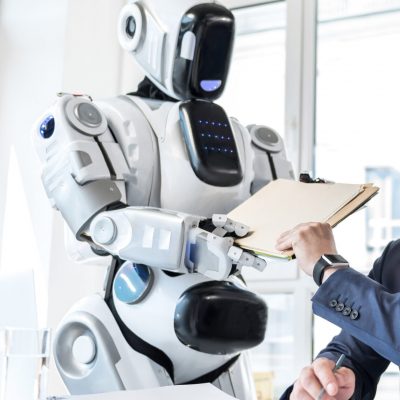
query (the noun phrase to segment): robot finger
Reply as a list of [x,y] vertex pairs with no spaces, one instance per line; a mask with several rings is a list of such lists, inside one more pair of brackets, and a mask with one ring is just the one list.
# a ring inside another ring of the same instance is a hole
[[218,227],[223,228],[225,225],[228,219],[227,215],[223,214],[213,214],[212,218],[212,222],[214,225],[214,226],[218,228]]
[[255,260],[253,266],[256,269],[261,272],[266,268],[267,264],[267,263],[264,259],[257,256],[255,256]]
[[264,270],[267,264],[265,260],[259,257],[237,247],[233,246],[228,252],[228,256],[237,263],[237,266],[240,270],[243,266],[252,267],[260,271]]
[[212,232],[213,234],[218,236],[220,237],[224,237],[227,233],[227,232],[224,228],[220,227],[215,228]]
[[214,214],[212,218],[212,220],[213,224],[218,228],[216,229],[220,228],[230,233],[234,232],[237,236],[242,237],[248,234],[249,230],[249,227],[239,222],[234,221],[227,217],[227,215],[221,214]]
[[235,232],[238,237],[242,237],[246,236],[249,232],[250,228],[248,226],[241,223],[236,223],[235,221]]
[[236,246],[231,246],[228,252],[228,256],[234,263],[238,263],[244,251],[240,248]]

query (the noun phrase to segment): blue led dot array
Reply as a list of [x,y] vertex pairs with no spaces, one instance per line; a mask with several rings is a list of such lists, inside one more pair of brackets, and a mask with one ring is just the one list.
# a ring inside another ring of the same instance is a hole
[[45,139],[46,139],[50,138],[53,134],[55,130],[55,119],[53,115],[48,115],[42,122],[39,129],[40,135]]
[[230,141],[233,139],[229,136],[225,135],[219,135],[212,133],[201,133],[201,137],[217,139],[218,140],[225,140]]
[[198,123],[201,125],[213,126],[218,127],[228,127],[228,124],[223,122],[214,121],[202,120],[198,120]]
[[207,151],[224,153],[228,154],[229,153],[234,153],[234,150],[227,148],[222,147],[208,146],[203,146],[203,149]]

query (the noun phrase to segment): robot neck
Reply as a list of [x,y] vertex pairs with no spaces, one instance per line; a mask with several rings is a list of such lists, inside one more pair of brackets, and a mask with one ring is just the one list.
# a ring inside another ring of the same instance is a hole
[[157,100],[167,101],[174,102],[178,102],[178,100],[169,96],[162,91],[149,79],[146,76],[139,84],[136,92],[127,93],[130,95],[146,98]]

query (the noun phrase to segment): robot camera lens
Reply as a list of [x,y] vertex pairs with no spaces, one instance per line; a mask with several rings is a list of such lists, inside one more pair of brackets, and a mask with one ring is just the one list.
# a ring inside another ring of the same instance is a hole
[[46,118],[41,124],[39,129],[40,133],[40,134],[44,139],[48,139],[49,138],[53,135],[55,128],[55,120],[53,116],[51,115],[47,117]]
[[102,122],[102,117],[99,111],[92,104],[88,103],[81,103],[76,106],[75,112],[76,116],[81,123],[91,128],[95,128],[100,126]]
[[126,21],[126,24],[125,31],[127,35],[130,39],[133,39],[134,36],[136,31],[136,21],[134,17],[133,16],[129,16]]

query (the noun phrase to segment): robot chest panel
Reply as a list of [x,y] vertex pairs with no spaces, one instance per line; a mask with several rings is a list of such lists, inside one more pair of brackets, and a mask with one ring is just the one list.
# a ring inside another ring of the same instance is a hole
[[[160,195],[161,207],[204,216],[209,216],[215,213],[227,213],[249,197],[252,174],[249,146],[239,129],[232,128],[228,119],[222,115],[207,119],[198,115],[194,118],[186,114],[186,109],[177,107],[175,115],[170,115],[164,140],[159,140],[161,190]],[[212,122],[221,124],[216,129]],[[206,110],[210,116],[210,110]]]
[[[252,165],[254,156],[251,147],[251,141],[248,132],[239,125],[229,120],[222,108],[213,103],[196,101],[173,103],[166,103],[150,108],[147,104],[131,96],[132,101],[141,112],[144,129],[137,129],[137,137],[152,135],[154,142],[153,151],[150,145],[143,146],[144,141],[137,144],[138,153],[143,158],[135,161],[134,169],[139,172],[139,167],[151,162],[151,168],[143,169],[130,179],[125,181],[127,189],[127,202],[131,205],[149,205],[208,217],[214,213],[227,213],[245,200],[250,196],[250,186],[254,176]],[[138,192],[146,194],[138,196]]]

